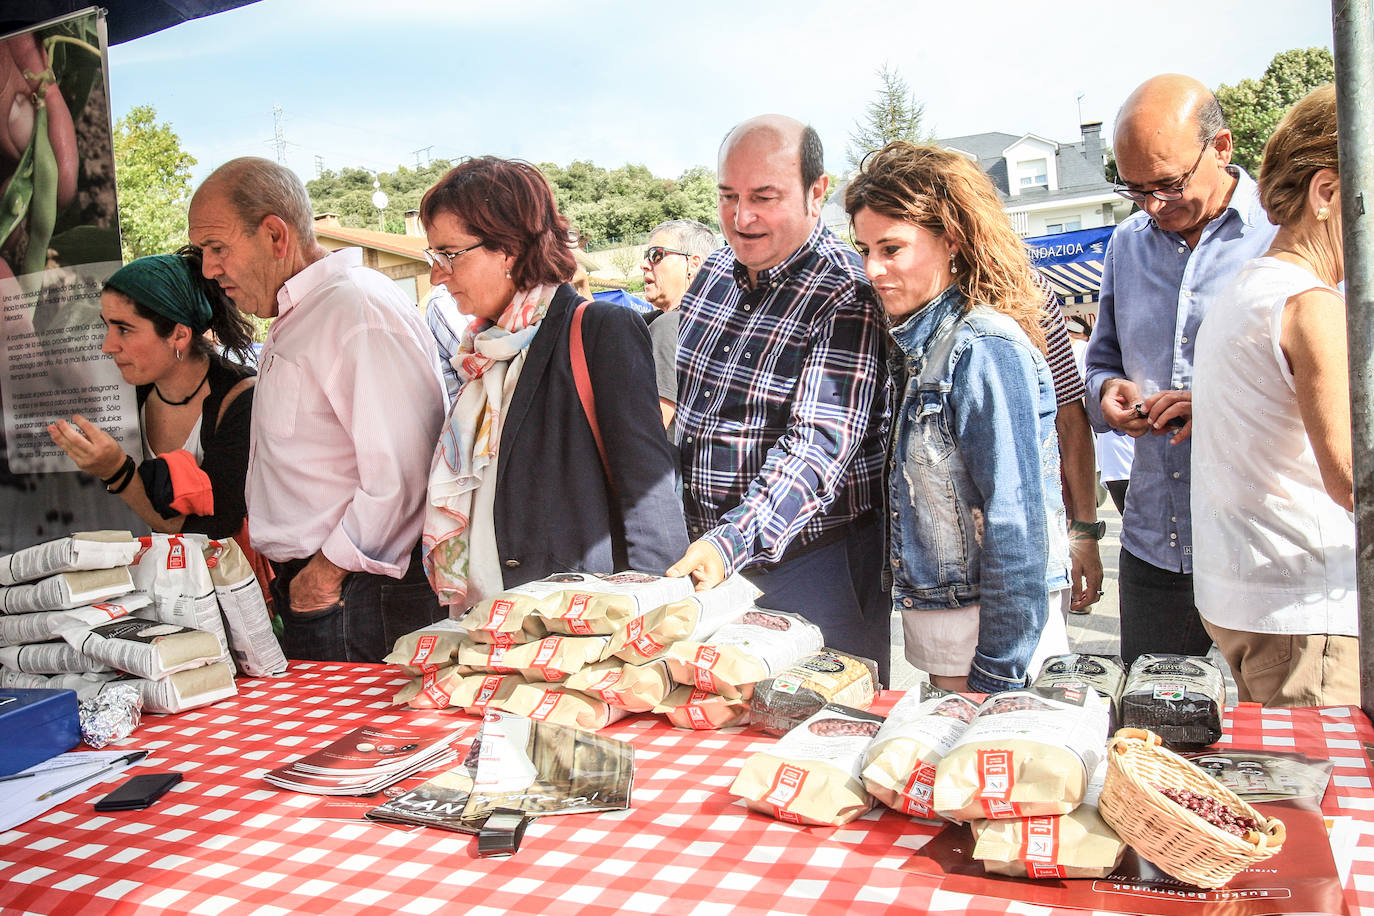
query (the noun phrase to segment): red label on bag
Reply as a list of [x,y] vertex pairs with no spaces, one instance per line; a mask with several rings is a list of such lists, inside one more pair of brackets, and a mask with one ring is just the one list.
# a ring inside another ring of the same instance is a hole
[[185,554],[185,545],[178,536],[173,536],[169,538],[169,546],[166,569],[171,570],[178,570],[186,568]]
[[651,658],[662,652],[665,647],[664,645],[656,641],[646,634],[644,634],[631,641],[632,648],[645,659]]
[[593,626],[585,620],[575,619],[568,622],[568,628],[573,634],[582,636],[593,635]]
[[691,727],[695,729],[711,729],[714,727],[705,713],[703,709],[699,706],[689,704],[685,708]]
[[534,667],[544,667],[551,661],[562,641],[561,637],[551,636],[540,641],[539,648],[535,656],[533,664]]
[[138,565],[141,559],[151,548],[152,539],[150,536],[138,537],[139,547],[130,565]]
[[127,608],[119,604],[97,604],[92,606],[95,609],[103,612],[109,619],[115,619],[127,615],[129,612]]
[[1050,878],[1068,878],[1065,867],[1054,865],[1044,865],[1036,863],[1026,863],[1027,877],[1039,879]]
[[921,817],[933,817],[934,813],[931,804],[936,768],[928,763],[923,763],[918,766],[903,789],[902,796],[902,807],[905,814]]
[[1001,818],[1016,817],[1020,814],[1010,799],[1014,785],[1013,762],[1012,752],[1007,750],[979,750],[977,754],[979,785],[979,795],[987,818]]
[[1053,866],[1058,862],[1059,842],[1058,832],[1059,816],[1042,816],[1026,818],[1023,823],[1023,833],[1020,857],[1023,862],[1045,866]]
[[561,616],[566,619],[577,619],[582,617],[586,613],[587,607],[592,595],[584,593],[577,593],[572,596],[567,607],[564,611]]
[[715,681],[710,671],[719,658],[719,653],[713,646],[703,645],[696,652],[693,660],[694,682],[699,689],[709,690],[714,687]]
[[422,693],[433,702],[436,708],[447,708],[450,695],[438,686],[437,679],[437,669],[431,668],[426,668],[422,675]]
[[472,703],[473,707],[484,707],[491,701],[504,678],[500,675],[487,675],[482,681]]
[[488,623],[483,629],[488,630],[499,630],[505,623],[514,607],[514,602],[507,599],[495,599],[492,603],[490,613],[490,619]]
[[416,650],[409,664],[416,665],[422,665],[428,660],[434,649],[437,643],[437,636],[431,635],[420,636],[417,642]]
[[514,634],[499,631],[491,634],[491,645],[497,646],[504,649],[510,648],[516,644]]
[[785,764],[779,768],[769,791],[763,799],[764,803],[774,807],[778,818],[792,822],[799,822],[799,818],[785,809],[799,795],[806,779],[807,771],[791,764]]
[[562,694],[554,692],[546,691],[543,698],[537,707],[530,715],[531,719],[544,720],[551,714],[561,698]]

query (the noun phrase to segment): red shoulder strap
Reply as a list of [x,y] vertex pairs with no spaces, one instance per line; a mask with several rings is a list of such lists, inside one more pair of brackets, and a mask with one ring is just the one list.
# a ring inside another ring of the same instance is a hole
[[614,479],[611,474],[607,453],[598,423],[593,391],[588,370],[582,334],[582,324],[583,314],[589,302],[584,300],[575,308],[570,331],[570,360],[575,384],[583,410],[591,429],[608,482],[614,490]]

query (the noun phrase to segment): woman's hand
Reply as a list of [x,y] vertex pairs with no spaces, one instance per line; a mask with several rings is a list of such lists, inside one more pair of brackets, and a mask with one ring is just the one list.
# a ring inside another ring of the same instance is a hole
[[115,474],[124,463],[125,455],[123,449],[113,437],[80,415],[75,415],[71,421],[59,420],[46,428],[53,442],[65,452],[81,470],[103,480]]

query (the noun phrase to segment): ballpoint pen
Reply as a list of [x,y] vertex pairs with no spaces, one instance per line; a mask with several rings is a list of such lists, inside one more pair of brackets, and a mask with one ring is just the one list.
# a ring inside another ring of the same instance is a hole
[[44,793],[37,797],[36,801],[41,801],[103,774],[108,771],[121,766],[135,763],[146,757],[149,752],[145,750],[132,752],[113,760],[96,770],[78,779]]
[[43,776],[55,771],[69,769],[79,767],[88,767],[98,761],[82,761],[80,762],[62,764],[39,770],[31,770],[4,776],[0,776],[0,782],[15,780],[37,776]]

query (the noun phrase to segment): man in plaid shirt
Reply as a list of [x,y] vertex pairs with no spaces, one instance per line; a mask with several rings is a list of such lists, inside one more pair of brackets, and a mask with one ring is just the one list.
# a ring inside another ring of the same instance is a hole
[[719,165],[719,220],[728,245],[709,256],[683,300],[677,363],[679,382],[678,430],[681,442],[686,515],[693,542],[669,575],[694,575],[700,590],[739,570],[764,592],[759,606],[802,614],[822,629],[828,646],[877,660],[886,682],[890,651],[890,601],[881,584],[882,530],[879,526],[886,418],[882,317],[857,254],[818,221],[828,184],[820,141],[814,130],[790,118],[770,114],[734,127],[721,146]]

